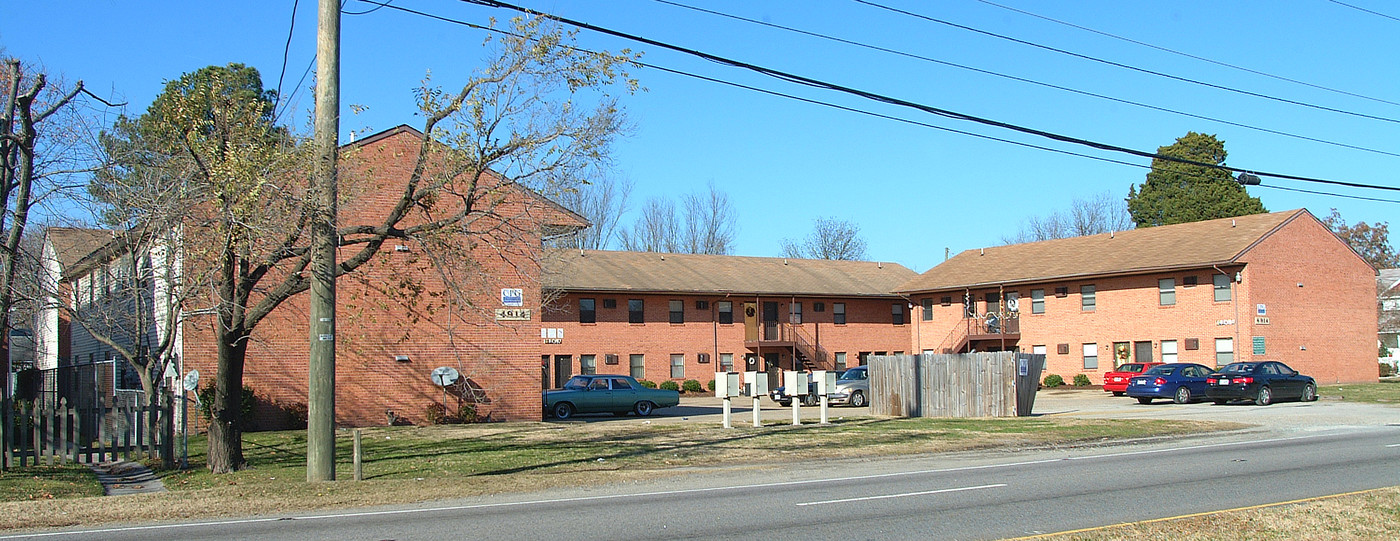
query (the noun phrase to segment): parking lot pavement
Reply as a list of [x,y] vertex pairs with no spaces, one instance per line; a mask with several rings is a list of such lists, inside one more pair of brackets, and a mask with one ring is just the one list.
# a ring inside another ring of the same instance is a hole
[[1272,430],[1301,431],[1360,426],[1376,426],[1400,423],[1400,408],[1377,404],[1349,403],[1324,394],[1316,402],[1281,402],[1262,407],[1245,402],[1217,405],[1210,402],[1175,404],[1168,400],[1160,400],[1144,405],[1129,397],[1115,397],[1098,389],[1092,390],[1041,390],[1037,395],[1033,411],[1035,415],[1093,418],[1134,419],[1163,419],[1237,422],[1255,425]]
[[[1144,405],[1129,397],[1116,397],[1097,389],[1067,389],[1038,391],[1033,410],[1035,416],[1122,419],[1162,419],[1239,422],[1274,431],[1311,431],[1336,428],[1400,424],[1400,407],[1343,402],[1325,394],[1316,402],[1281,402],[1263,407],[1242,403],[1216,406],[1211,401],[1179,405],[1165,399]],[[715,423],[722,423],[722,399],[704,396],[685,396],[678,406],[661,409],[648,418],[600,416],[582,416],[575,419],[586,422]],[[765,422],[792,421],[792,407],[781,407],[765,396],[760,401],[760,415]],[[732,400],[732,424],[740,426],[751,424],[752,398],[741,397]],[[827,416],[834,420],[871,415],[869,407],[857,408],[831,406]],[[804,424],[817,423],[820,417],[820,407],[801,407],[800,418]]]

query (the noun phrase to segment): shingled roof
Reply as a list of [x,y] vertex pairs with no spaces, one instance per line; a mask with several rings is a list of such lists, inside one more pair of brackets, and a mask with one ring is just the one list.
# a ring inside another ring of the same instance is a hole
[[861,261],[842,261],[615,251],[567,250],[548,261],[544,281],[545,289],[572,291],[660,292],[677,293],[716,293],[818,296],[865,296],[894,297],[891,289],[915,276],[913,271],[899,264]]
[[113,240],[115,232],[105,229],[98,229],[59,227],[51,227],[46,230],[46,236],[54,248],[56,258],[65,271],[77,263],[83,258]]
[[991,285],[1050,281],[1092,276],[1121,275],[1232,264],[1258,242],[1291,221],[1303,216],[1315,220],[1305,209],[1137,229],[1087,236],[985,248],[965,251],[896,288],[897,292],[918,292],[970,288]]

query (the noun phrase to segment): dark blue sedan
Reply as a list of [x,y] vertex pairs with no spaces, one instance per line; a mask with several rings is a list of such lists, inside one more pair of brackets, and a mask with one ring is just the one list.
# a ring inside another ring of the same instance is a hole
[[1155,366],[1137,376],[1131,378],[1125,391],[1127,396],[1136,398],[1141,404],[1148,404],[1155,398],[1172,399],[1175,403],[1182,404],[1204,398],[1211,369],[1202,365],[1191,363],[1172,363]]

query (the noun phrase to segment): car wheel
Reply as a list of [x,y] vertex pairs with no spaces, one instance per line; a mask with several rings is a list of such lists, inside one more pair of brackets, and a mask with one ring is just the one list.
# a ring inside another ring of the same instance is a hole
[[1189,389],[1183,385],[1175,391],[1173,399],[1176,404],[1185,404],[1190,402],[1191,396]]
[[818,404],[819,400],[818,395],[805,395],[802,399],[802,406],[814,406]]
[[565,420],[571,418],[574,413],[574,408],[570,403],[564,402],[556,404],[553,409],[553,416],[560,420]]
[[1307,402],[1316,401],[1318,397],[1315,386],[1310,383],[1305,385],[1300,398],[1300,401]]
[[650,415],[656,406],[651,402],[647,401],[639,401],[634,406],[633,411],[640,417],[645,417]]
[[775,404],[776,403],[782,407],[788,407],[792,404],[790,400],[788,401],[775,401]]
[[1137,400],[1140,404],[1149,404],[1154,400],[1150,397],[1138,397]]
[[852,394],[850,400],[850,404],[854,407],[863,407],[867,405],[866,397],[864,395],[862,391],[857,391]]
[[1125,395],[1125,392],[1112,392],[1112,395],[1116,397],[1120,397]]
[[1262,386],[1257,392],[1255,400],[1256,405],[1263,406],[1271,405],[1273,398],[1271,389],[1267,386]]
[[1217,399],[1212,402],[1216,405],[1224,405],[1228,403],[1228,400]]

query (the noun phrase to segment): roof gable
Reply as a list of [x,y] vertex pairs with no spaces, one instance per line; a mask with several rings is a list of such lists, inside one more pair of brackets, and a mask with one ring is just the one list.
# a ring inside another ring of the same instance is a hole
[[1132,274],[1172,269],[1196,268],[1232,263],[1263,239],[1297,217],[1308,214],[1305,209],[1145,228],[1086,236],[994,247],[965,251],[896,288],[899,292],[948,290],[988,285],[1044,281],[1093,276]]
[[844,261],[613,251],[570,250],[562,251],[547,259],[544,286],[548,289],[571,291],[627,291],[646,292],[759,294],[772,295],[869,296],[895,297],[891,289],[916,275],[913,271],[899,264],[862,261]]
[[115,236],[113,230],[63,227],[51,227],[46,230],[45,235],[54,252],[56,258],[64,272],[71,268],[84,258],[113,240]]

